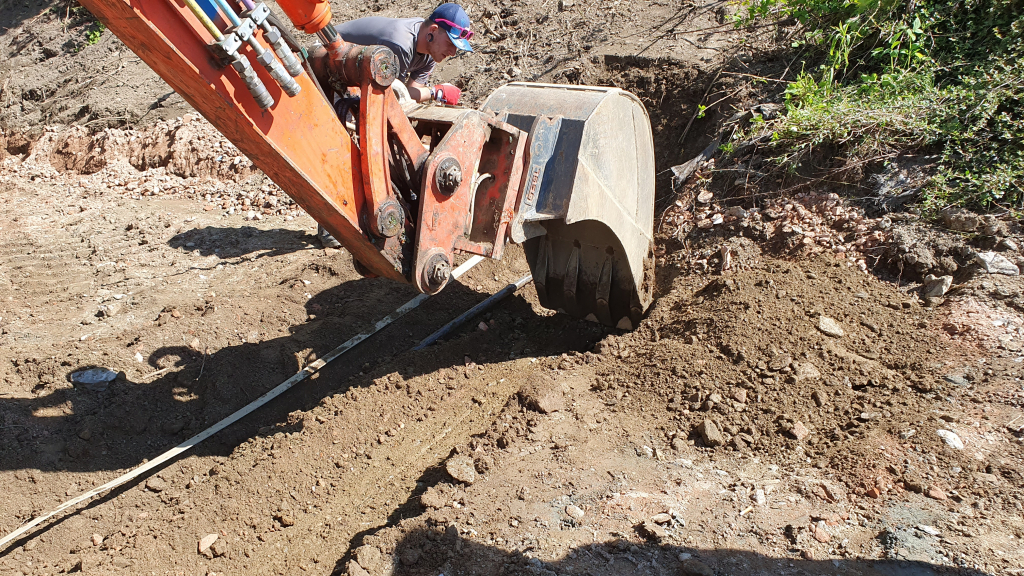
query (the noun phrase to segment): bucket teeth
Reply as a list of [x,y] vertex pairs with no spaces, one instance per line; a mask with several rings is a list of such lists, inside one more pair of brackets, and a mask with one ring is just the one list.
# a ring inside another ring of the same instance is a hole
[[596,307],[595,313],[597,321],[603,324],[610,325],[612,324],[611,312],[609,306],[609,302],[611,295],[612,275],[613,261],[611,255],[608,255],[602,267],[598,282],[595,301]]
[[643,318],[642,295],[637,293],[633,276],[615,237],[598,223],[566,225],[563,221],[550,221],[545,223],[548,234],[527,240],[524,246],[533,275],[540,303],[545,308],[561,311],[574,317],[598,322],[607,326],[630,330],[636,327]]

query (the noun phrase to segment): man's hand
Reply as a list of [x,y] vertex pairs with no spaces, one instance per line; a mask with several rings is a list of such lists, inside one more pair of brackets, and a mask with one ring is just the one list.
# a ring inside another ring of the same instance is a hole
[[448,83],[436,85],[432,88],[432,95],[434,100],[442,104],[453,105],[457,105],[461,96],[461,90],[457,87]]

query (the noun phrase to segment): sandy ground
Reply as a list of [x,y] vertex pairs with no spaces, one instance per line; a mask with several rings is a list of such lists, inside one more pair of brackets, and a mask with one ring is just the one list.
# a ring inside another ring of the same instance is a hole
[[[807,197],[766,204],[745,214],[669,201],[660,229],[657,301],[642,326],[627,334],[542,310],[529,286],[440,345],[415,353],[408,349],[445,322],[528,271],[520,250],[478,266],[460,281],[280,398],[156,472],[34,531],[0,553],[0,574],[447,574],[1021,574],[1024,561],[1022,286],[1019,276],[988,275],[962,265],[947,297],[926,302],[909,279],[863,271],[895,235],[888,221],[866,219],[832,199]],[[3,533],[171,448],[265,392],[416,295],[408,286],[358,276],[346,251],[320,248],[313,223],[202,120],[169,96],[142,121],[84,126],[111,113],[30,99],[31,89],[120,61],[73,97],[92,107],[122,96],[140,116],[167,91],[107,33],[97,45],[71,45],[87,25],[29,3],[4,14],[7,86],[0,96],[4,129],[0,166],[0,527]],[[677,144],[730,36],[681,31],[720,25],[722,4],[537,1],[472,5],[491,30],[476,56],[439,74],[464,81],[475,99],[509,78],[615,82],[642,95],[655,123],[660,170],[689,157],[711,136],[694,121],[694,143]],[[73,384],[71,374],[98,366],[118,373],[108,384]],[[396,13],[393,3],[369,3],[342,9]],[[998,250],[1012,260],[1019,255],[1004,242]],[[114,83],[136,82],[121,96]]]

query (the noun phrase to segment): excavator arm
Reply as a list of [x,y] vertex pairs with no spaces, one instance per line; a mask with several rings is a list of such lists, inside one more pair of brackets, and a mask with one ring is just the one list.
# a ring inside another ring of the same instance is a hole
[[[319,36],[320,45],[309,55],[292,41],[266,5],[248,0],[82,0],[83,4],[175,90],[351,252],[361,273],[410,283],[423,293],[436,293],[447,284],[457,253],[500,258],[507,240],[524,243],[542,305],[623,328],[635,327],[652,300],[653,149],[647,112],[633,95],[613,88],[566,87],[516,83],[495,91],[481,110],[441,106],[418,106],[406,113],[391,88],[398,68],[394,54],[384,46],[361,46],[347,43],[334,31],[329,3],[324,0],[277,0],[296,29]],[[334,99],[359,95],[355,126],[346,126],[334,108]]]

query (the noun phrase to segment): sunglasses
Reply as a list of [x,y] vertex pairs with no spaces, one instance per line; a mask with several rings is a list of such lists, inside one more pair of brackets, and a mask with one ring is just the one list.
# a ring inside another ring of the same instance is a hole
[[473,37],[474,33],[473,31],[467,28],[464,28],[455,23],[445,19],[439,18],[433,20],[439,24],[445,24],[451,28],[459,31],[459,38],[469,40]]

